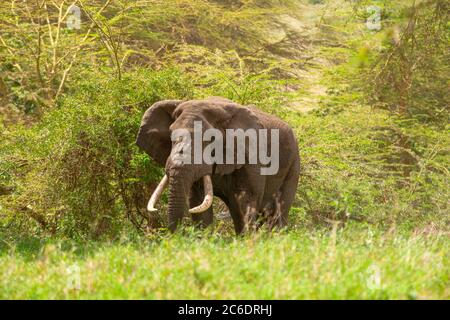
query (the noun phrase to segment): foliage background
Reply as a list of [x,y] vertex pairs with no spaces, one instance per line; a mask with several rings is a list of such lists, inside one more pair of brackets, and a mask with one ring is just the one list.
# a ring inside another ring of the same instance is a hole
[[[59,274],[65,263],[79,263],[98,280],[93,264],[107,256],[111,265],[124,254],[134,256],[133,265],[142,263],[136,255],[149,250],[163,256],[198,258],[201,273],[189,274],[190,264],[173,265],[167,260],[145,256],[148,264],[161,263],[160,272],[179,272],[179,278],[199,284],[198,291],[178,290],[179,296],[163,291],[150,296],[145,289],[141,297],[251,297],[250,292],[266,283],[264,251],[282,261],[275,269],[286,273],[287,282],[298,277],[298,267],[309,275],[310,283],[279,288],[275,281],[263,288],[264,298],[309,297],[336,297],[409,298],[448,297],[449,173],[449,55],[449,4],[445,1],[385,1],[175,0],[3,1],[0,5],[0,202],[0,267],[6,270],[16,263],[22,267],[1,278],[3,297],[50,297],[49,288],[57,286],[56,297],[77,297],[79,292],[66,292],[57,281],[38,291],[40,281],[30,280],[31,286],[14,287],[11,281],[35,268],[36,259],[43,259],[42,275]],[[144,205],[163,172],[133,144],[141,117],[148,106],[159,100],[200,98],[213,95],[227,97],[243,104],[252,104],[287,121],[297,134],[302,162],[302,174],[286,235],[250,235],[244,240],[233,240],[230,220],[218,220],[206,236],[188,228],[183,236],[166,238],[164,213],[147,218]],[[371,292],[344,269],[347,255],[362,271],[374,263],[384,268],[399,260],[399,271],[385,270],[392,282],[382,291]],[[225,258],[219,251],[244,255],[240,264],[224,263],[234,272],[216,271],[216,262]],[[366,27],[370,4],[380,7],[382,27],[378,32]],[[317,274],[309,270],[325,272],[324,283],[345,279],[342,291],[312,285]],[[290,248],[311,257],[313,247],[322,252],[314,259],[329,259],[331,269],[301,260]],[[73,12],[72,3],[81,9],[81,29],[68,29],[67,22]],[[128,297],[123,291],[104,288],[100,297]],[[277,256],[279,249],[293,253],[293,262]],[[243,282],[250,280],[246,296],[236,295]],[[426,271],[427,262],[433,266],[420,281],[411,280]],[[95,297],[95,286],[85,291],[83,297]],[[238,269],[249,259],[255,264],[244,271]],[[192,250],[197,240],[206,247],[203,251]],[[365,240],[372,237],[377,250],[369,248]],[[414,260],[421,270],[409,270]],[[157,280],[137,277],[144,284]],[[150,246],[134,246],[142,241]],[[211,280],[221,276],[225,282]],[[125,264],[120,272],[127,273]]]

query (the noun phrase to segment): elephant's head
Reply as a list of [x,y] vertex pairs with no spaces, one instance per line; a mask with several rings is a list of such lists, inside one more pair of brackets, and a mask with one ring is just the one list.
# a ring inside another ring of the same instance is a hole
[[[180,148],[180,143],[185,143],[180,139],[173,139],[172,133],[180,129],[184,129],[191,133],[191,139],[194,131],[194,122],[202,124],[202,130],[214,128],[220,131],[225,139],[225,129],[241,129],[246,130],[250,128],[258,129],[262,127],[258,119],[250,109],[223,98],[214,97],[203,100],[192,100],[188,101],[174,100],[167,100],[155,103],[144,114],[136,141],[137,145],[142,149],[160,165],[165,167],[165,175],[150,199],[148,206],[148,211],[155,211],[154,207],[165,187],[169,185],[169,202],[168,206],[169,222],[169,229],[173,231],[186,212],[197,213],[205,211],[211,206],[213,194],[211,175],[216,174],[222,175],[231,173],[243,164],[205,163],[202,159],[201,163],[179,163],[172,157]],[[195,208],[188,210],[189,194],[193,183],[201,179],[204,183],[205,198],[202,204]],[[193,160],[194,146],[191,150]]]

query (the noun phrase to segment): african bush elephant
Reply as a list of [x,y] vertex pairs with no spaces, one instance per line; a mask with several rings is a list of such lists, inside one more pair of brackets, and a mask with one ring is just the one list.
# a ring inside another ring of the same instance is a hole
[[[154,207],[165,187],[169,186],[169,200],[168,207],[169,229],[174,232],[185,213],[189,212],[198,225],[207,226],[213,222],[212,202],[213,194],[221,199],[228,207],[233,220],[236,233],[239,234],[251,227],[261,226],[262,223],[267,223],[269,228],[286,226],[287,222],[288,212],[295,196],[299,176],[300,166],[298,147],[293,131],[287,124],[276,117],[265,113],[252,106],[243,106],[224,98],[214,97],[203,100],[167,100],[158,102],[148,108],[143,117],[137,138],[136,143],[161,166],[165,167],[166,174],[159,184],[149,201],[148,211],[156,211]],[[220,146],[212,152],[213,157],[222,152],[227,153],[227,161],[216,157],[209,161],[203,159],[199,162],[177,161],[176,155],[195,156],[194,151],[207,150],[207,141],[222,142],[223,151]],[[266,143],[265,150],[271,150],[272,161],[276,153],[278,164],[276,172],[270,172],[267,160],[252,161],[252,147],[261,147],[262,143]],[[192,139],[197,134],[206,134],[208,130],[212,130],[214,138],[199,140]],[[174,133],[181,131],[188,132],[189,139],[174,137]],[[251,130],[262,132],[266,131],[266,135],[252,135]],[[236,132],[245,135],[242,140]],[[269,130],[272,134],[267,138]],[[249,141],[256,137],[256,141]]]

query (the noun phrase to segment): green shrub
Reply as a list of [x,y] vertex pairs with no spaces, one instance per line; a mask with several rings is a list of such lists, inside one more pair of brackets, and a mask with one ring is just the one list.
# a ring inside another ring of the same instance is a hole
[[448,207],[449,188],[448,171],[448,152],[446,146],[449,142],[449,135],[442,131],[425,127],[411,121],[407,123],[389,115],[388,111],[378,110],[369,111],[364,107],[353,107],[334,114],[319,115],[312,113],[300,116],[294,112],[287,114],[285,118],[291,125],[296,133],[299,145],[302,169],[295,207],[290,213],[295,225],[329,225],[336,222],[342,223],[351,220],[373,223],[388,228],[396,225],[413,226],[430,223],[439,228],[446,228]]
[[14,192],[2,200],[2,211],[3,221],[32,230],[34,225],[35,232],[40,230],[72,236],[100,236],[106,234],[114,234],[127,220],[139,227],[144,223],[145,205],[153,182],[159,179],[161,173],[144,153],[140,152],[134,143],[143,112],[153,103],[158,100],[190,97],[193,89],[178,71],[169,69],[161,72],[139,71],[125,74],[122,81],[109,79],[94,73],[91,78],[77,84],[73,91],[61,98],[56,109],[50,112],[36,125],[29,128],[21,127],[8,133],[4,132],[1,147],[0,168],[2,183],[14,188]]

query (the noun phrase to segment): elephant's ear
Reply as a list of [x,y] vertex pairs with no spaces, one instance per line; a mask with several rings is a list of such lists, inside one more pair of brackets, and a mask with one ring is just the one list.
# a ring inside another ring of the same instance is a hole
[[[226,133],[226,129],[234,129],[232,130],[243,129],[245,132],[249,129],[255,129],[257,133],[259,129],[264,129],[264,127],[260,121],[256,113],[254,112],[253,107],[242,106],[238,104],[232,103],[233,104],[228,104],[223,108],[229,116],[227,119],[220,124],[222,131],[225,135],[224,141],[226,146],[226,139],[228,139]],[[224,164],[216,166],[215,172],[219,174],[228,174],[235,170],[240,168],[243,164],[238,164]],[[236,138],[234,141],[234,155],[237,156],[237,152],[236,148],[237,144]],[[248,159],[249,153],[248,146],[245,149],[246,162]],[[225,160],[227,150],[224,150],[224,162]]]
[[148,109],[146,111],[143,117],[136,141],[137,146],[144,150],[148,154],[161,166],[165,166],[166,161],[171,151],[171,140],[169,127],[174,121],[172,114],[176,107],[184,101],[180,100],[164,100],[154,104]]

